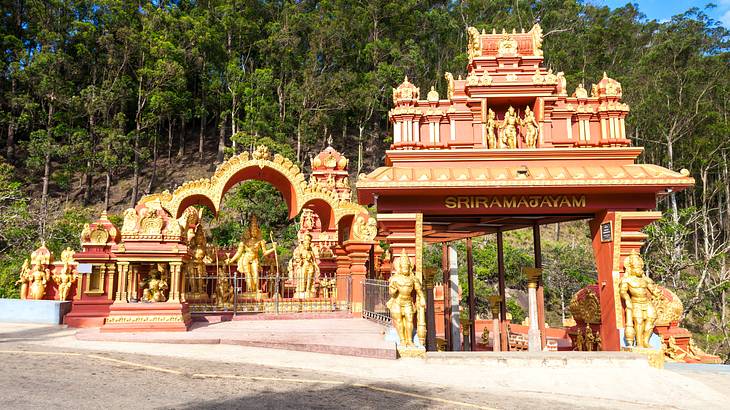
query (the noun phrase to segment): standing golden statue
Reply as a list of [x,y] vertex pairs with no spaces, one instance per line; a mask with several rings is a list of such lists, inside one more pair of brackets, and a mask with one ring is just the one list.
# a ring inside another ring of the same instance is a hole
[[[407,346],[414,346],[412,339],[413,335],[413,325],[414,313],[417,313],[417,317],[419,321],[418,328],[425,327],[425,297],[423,291],[423,287],[420,279],[412,275],[412,265],[409,257],[404,250],[401,254],[398,260],[394,262],[394,273],[389,280],[389,290],[390,298],[386,305],[390,311],[394,327],[398,335],[400,341],[400,345]],[[416,302],[415,307],[413,301],[413,294],[414,290],[416,294]],[[419,322],[424,320],[424,324]]]
[[487,140],[483,142],[488,148],[493,149],[498,148],[497,143],[497,139],[495,133],[495,128],[497,128],[498,124],[496,119],[496,115],[493,110],[489,109],[488,112],[488,117],[486,122],[484,125],[487,129]]
[[298,246],[294,249],[292,257],[289,263],[289,279],[294,280],[296,284],[295,297],[302,298],[315,297],[314,283],[316,278],[320,272],[317,263],[316,255],[311,245],[312,237],[309,233],[303,235]]
[[208,299],[207,289],[205,287],[205,282],[207,275],[207,264],[212,263],[212,259],[208,255],[207,243],[204,230],[199,223],[192,232],[188,231],[188,247],[192,252],[192,260],[188,262],[186,272],[189,285],[189,290],[186,295],[187,300],[203,301]]
[[656,310],[652,302],[652,297],[658,295],[659,291],[654,283],[644,272],[644,261],[634,249],[624,260],[625,274],[620,283],[620,294],[625,304],[626,310],[626,317],[625,338],[627,345],[648,348],[657,315]]
[[512,149],[516,148],[517,144],[517,130],[516,128],[520,121],[513,107],[511,105],[505,114],[504,118],[499,128],[502,130],[501,139],[500,144],[502,148],[506,147]]
[[259,294],[259,281],[260,263],[259,250],[265,256],[271,254],[276,246],[276,242],[272,242],[272,249],[267,249],[260,230],[258,226],[256,217],[252,216],[248,228],[244,231],[241,242],[239,242],[236,253],[231,257],[226,259],[224,264],[229,264],[237,261],[237,272],[243,274],[246,280],[246,285],[247,293],[255,294]]
[[534,111],[533,113],[528,105],[525,110],[524,118],[520,122],[521,127],[525,133],[524,138],[526,148],[535,148],[538,139],[539,133],[539,125],[535,118]]
[[21,299],[28,299],[28,289],[31,278],[30,274],[31,270],[29,265],[30,265],[29,259],[25,259],[20,271],[19,278],[15,284],[17,285],[21,285],[19,291]]
[[62,301],[67,300],[71,288],[78,278],[78,274],[76,270],[72,265],[74,262],[74,251],[68,247],[61,253],[61,259],[63,266],[59,274],[52,275],[54,281],[58,286],[58,299]]

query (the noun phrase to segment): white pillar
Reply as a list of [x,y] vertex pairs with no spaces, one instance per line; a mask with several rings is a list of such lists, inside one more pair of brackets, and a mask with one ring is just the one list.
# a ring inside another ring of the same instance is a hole
[[454,118],[450,119],[450,138],[452,141],[456,139],[456,123],[454,119],[452,119]]
[[401,142],[401,124],[399,121],[395,121],[393,127],[393,135],[394,141],[393,139],[394,144],[397,144]]
[[537,268],[526,268],[525,271],[528,277],[528,298],[529,318],[528,341],[528,351],[541,351],[541,336],[538,322],[537,305],[537,296],[536,292],[539,279],[541,274],[541,270]]
[[421,121],[417,120],[413,122],[414,133],[414,137],[413,142],[420,143],[420,122]]
[[453,351],[461,351],[460,314],[460,301],[458,292],[459,288],[457,252],[455,246],[449,244],[448,248],[449,256],[449,272],[450,286],[451,308],[451,330],[450,328]]

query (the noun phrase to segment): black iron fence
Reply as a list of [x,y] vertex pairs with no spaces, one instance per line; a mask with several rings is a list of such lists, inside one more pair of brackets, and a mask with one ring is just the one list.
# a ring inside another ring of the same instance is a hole
[[249,280],[235,271],[216,275],[194,275],[185,277],[185,300],[193,313],[216,313],[231,312],[235,314],[242,313],[286,313],[350,311],[351,278],[347,276],[341,277],[322,275],[314,279],[308,290],[294,279],[279,275],[264,275]]
[[385,280],[369,279],[363,280],[363,293],[364,297],[363,310],[363,317],[372,320],[383,323],[390,323],[391,319],[389,310],[386,305],[387,301],[390,299],[389,290],[389,282]]

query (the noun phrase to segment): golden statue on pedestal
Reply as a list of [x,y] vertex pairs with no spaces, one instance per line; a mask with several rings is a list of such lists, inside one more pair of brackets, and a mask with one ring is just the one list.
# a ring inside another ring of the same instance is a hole
[[[412,275],[412,265],[409,257],[404,250],[401,254],[398,260],[394,262],[394,273],[389,280],[389,293],[391,297],[386,305],[390,311],[392,320],[400,341],[400,344],[407,347],[414,346],[412,339],[413,333],[413,321],[415,312],[419,321],[418,328],[425,327],[425,298],[422,284],[420,279]],[[413,294],[414,290],[416,294],[416,304],[414,307],[413,298]]]
[[525,146],[528,148],[535,148],[538,139],[539,133],[539,125],[536,120],[534,114],[528,106],[525,109],[524,119],[520,120],[520,125],[524,130],[525,134],[524,136]]
[[255,216],[253,216],[250,221],[248,229],[244,231],[242,240],[238,245],[236,253],[231,257],[226,259],[224,264],[229,264],[237,261],[237,272],[243,274],[246,280],[246,285],[247,293],[259,295],[259,286],[258,281],[260,269],[260,264],[259,249],[262,253],[264,257],[275,251],[276,242],[272,242],[272,249],[266,249],[266,242],[264,241]]
[[58,299],[62,301],[67,300],[71,287],[78,279],[78,274],[75,269],[71,266],[74,262],[73,255],[74,257],[74,251],[68,247],[61,254],[61,259],[63,263],[63,268],[59,274],[53,275],[53,280],[58,284]]
[[314,287],[315,279],[320,273],[315,253],[311,245],[312,236],[307,233],[303,235],[299,245],[294,249],[292,257],[289,263],[289,279],[295,281],[296,284],[295,297],[300,298],[307,298],[317,296]]
[[50,270],[46,268],[40,263],[35,263],[29,274],[30,289],[29,290],[29,299],[40,300],[44,298],[47,283],[50,278]]
[[512,149],[516,148],[517,144],[517,132],[516,127],[520,121],[514,109],[511,105],[505,114],[504,118],[499,128],[502,130],[501,139],[500,144],[502,148],[506,147]]
[[657,316],[655,308],[652,302],[652,297],[658,295],[659,291],[654,283],[644,272],[644,262],[639,254],[634,250],[624,259],[625,274],[620,283],[620,294],[625,304],[626,310],[626,317],[625,338],[627,345],[648,348],[650,339]]

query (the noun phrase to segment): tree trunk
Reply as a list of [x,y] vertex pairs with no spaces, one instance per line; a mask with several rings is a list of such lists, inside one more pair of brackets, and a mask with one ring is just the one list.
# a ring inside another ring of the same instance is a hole
[[184,156],[185,150],[185,140],[184,123],[184,119],[180,118],[181,127],[179,131],[179,144],[177,156],[179,158]]
[[204,106],[203,108],[200,120],[199,138],[198,145],[198,155],[200,160],[203,161],[204,147],[205,138],[206,120],[206,114]]
[[221,115],[221,118],[219,122],[219,133],[218,146],[217,159],[216,159],[218,163],[222,163],[224,159],[225,151],[225,131],[227,119],[225,115]]
[[168,115],[168,142],[167,153],[168,163],[172,165],[172,157],[171,157],[173,141],[172,131],[173,123],[173,122]]
[[106,172],[105,184],[104,197],[104,207],[105,211],[109,210],[110,203],[110,199],[111,175],[111,171],[109,168]]
[[[93,177],[93,163],[90,155],[86,163],[86,172],[84,176],[84,192],[83,203],[85,206],[89,204],[91,200]],[[95,134],[94,135],[95,125],[95,118],[93,114],[89,116],[89,128],[90,138],[94,146],[96,145]]]
[[156,182],[156,177],[158,157],[158,153],[157,134],[153,138],[153,162],[150,179],[147,189],[146,193],[151,193]]
[[49,146],[45,152],[44,161],[44,172],[42,180],[41,212],[41,219],[40,223],[41,237],[44,241],[46,238],[46,225],[48,217],[48,196],[49,184],[51,169],[51,151],[50,147],[53,143],[52,141],[53,137],[51,134],[52,121],[54,112],[53,97],[51,97],[51,101],[49,104],[49,108],[47,120],[46,135],[49,141]]

